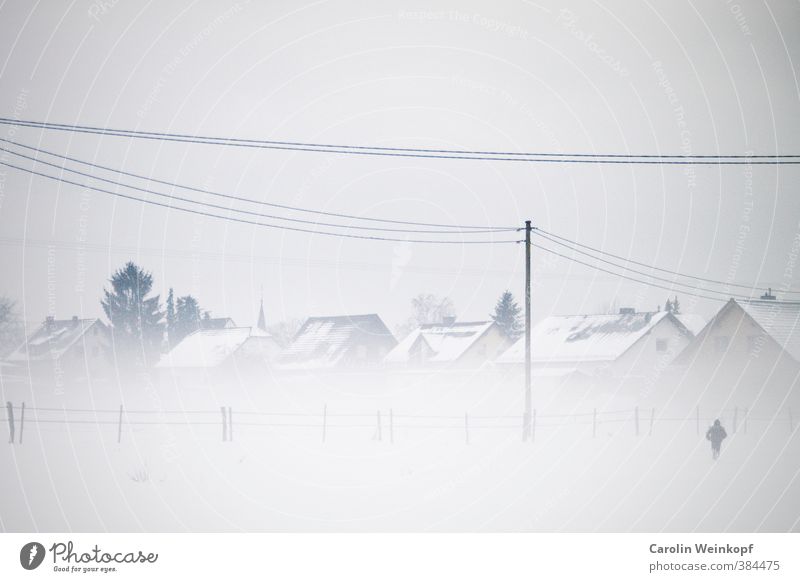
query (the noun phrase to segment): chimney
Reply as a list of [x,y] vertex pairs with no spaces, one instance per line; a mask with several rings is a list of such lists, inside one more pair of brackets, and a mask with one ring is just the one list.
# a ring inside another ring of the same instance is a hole
[[766,293],[759,298],[762,300],[776,300],[776,296],[772,294],[772,292],[771,288],[769,288],[767,293]]
[[456,316],[447,315],[449,316],[443,316],[443,323],[444,325],[449,327],[453,326],[456,320]]
[[47,331],[51,331],[53,329],[54,325],[54,316],[46,316],[44,326]]
[[79,321],[78,316],[74,315],[72,317],[72,325],[73,327],[77,327]]
[[634,315],[637,313],[636,312],[635,308],[631,307],[623,307],[619,309],[619,314],[622,315]]

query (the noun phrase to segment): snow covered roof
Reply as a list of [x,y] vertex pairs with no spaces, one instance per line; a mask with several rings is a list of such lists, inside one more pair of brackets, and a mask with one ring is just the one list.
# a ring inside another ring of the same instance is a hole
[[251,327],[237,327],[235,328],[209,329],[201,329],[190,334],[169,352],[163,356],[156,366],[160,368],[210,368],[219,366],[242,347],[251,337]]
[[395,338],[377,314],[329,316],[310,317],[306,320],[289,347],[280,355],[280,362],[283,368],[323,368],[335,366],[343,362],[350,352],[358,346],[367,346],[371,345],[388,350],[396,345]]
[[52,318],[48,318],[27,338],[25,342],[8,356],[7,360],[11,362],[18,362],[28,360],[47,360],[58,359],[71,347],[82,338],[85,333],[96,324],[103,331],[107,330],[105,326],[98,318],[86,319],[81,319],[74,317],[70,319],[59,320]]
[[[680,321],[666,311],[658,312],[562,316],[553,316],[545,318],[531,330],[532,362],[539,364],[575,362],[600,362],[616,360],[659,323],[668,318],[684,332],[690,333]],[[525,341],[523,337],[497,359],[497,363],[514,364],[523,362]]]
[[742,309],[794,359],[800,362],[800,301],[754,300],[743,300],[738,302]]
[[681,313],[674,316],[694,335],[697,335],[705,326],[707,322],[702,316],[695,314],[685,314]]
[[451,324],[439,323],[422,325],[410,334],[387,355],[385,359],[386,363],[407,363],[412,357],[412,348],[419,342],[424,342],[431,355],[426,358],[426,362],[437,363],[455,362],[481,337],[495,324],[490,321],[481,321],[479,322],[455,322]]

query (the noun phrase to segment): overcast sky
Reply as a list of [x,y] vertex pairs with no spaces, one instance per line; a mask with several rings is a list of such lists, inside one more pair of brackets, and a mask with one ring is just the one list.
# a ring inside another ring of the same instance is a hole
[[[0,8],[0,113],[2,117],[191,134],[384,146],[559,152],[737,154],[800,154],[800,4],[794,1],[761,3],[709,2],[428,2],[397,4],[353,2],[76,2],[7,1]],[[526,218],[550,232],[658,267],[739,283],[800,289],[794,270],[793,244],[800,231],[799,166],[708,167],[545,164],[375,157],[244,149],[92,136],[0,126],[0,137],[160,179],[268,201],[328,211],[405,220],[467,224],[520,225]],[[47,316],[99,316],[101,290],[113,270],[130,258],[154,273],[158,292],[192,293],[215,315],[233,317],[241,326],[254,323],[262,286],[269,321],[310,315],[379,312],[392,327],[407,315],[409,298],[422,291],[452,297],[460,319],[485,319],[500,292],[509,287],[521,300],[524,268],[522,245],[440,245],[350,240],[249,226],[153,207],[0,167],[0,292],[18,300],[27,321]],[[613,303],[653,310],[669,293],[618,279],[534,250],[534,315],[598,312]],[[685,307],[710,316],[719,305],[678,293]]]

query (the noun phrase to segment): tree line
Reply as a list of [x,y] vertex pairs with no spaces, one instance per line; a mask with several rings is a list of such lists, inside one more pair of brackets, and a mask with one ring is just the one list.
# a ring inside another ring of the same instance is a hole
[[[201,307],[197,298],[189,294],[176,297],[173,288],[169,288],[165,306],[161,305],[160,294],[151,295],[153,288],[153,275],[129,260],[125,265],[114,272],[109,280],[110,288],[104,288],[101,304],[112,330],[114,353],[118,363],[132,362],[147,366],[154,364],[162,353],[174,347],[188,335],[202,328],[203,321],[211,318],[210,311]],[[395,330],[398,336],[403,337],[421,325],[442,322],[447,318],[455,316],[455,306],[449,297],[441,298],[429,293],[422,293],[411,299],[411,316]],[[517,340],[524,332],[522,310],[511,292],[506,290],[500,295],[489,317],[511,341]],[[24,327],[12,299],[0,296],[0,357],[17,347],[24,339]],[[299,320],[277,323],[269,329],[280,343],[287,344],[299,327]],[[666,301],[664,310],[676,314],[680,314],[680,305],[677,296]]]

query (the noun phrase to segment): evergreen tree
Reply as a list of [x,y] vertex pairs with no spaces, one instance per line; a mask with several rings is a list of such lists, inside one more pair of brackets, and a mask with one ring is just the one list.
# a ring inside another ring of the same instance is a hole
[[667,299],[665,306],[665,311],[666,311],[675,315],[679,315],[681,313],[680,308],[680,304],[678,300],[677,296],[675,296],[674,300]]
[[514,341],[520,337],[524,330],[521,315],[521,309],[514,299],[513,294],[506,290],[497,301],[494,312],[491,316],[492,320],[498,325],[503,332],[510,340]]
[[674,315],[678,315],[682,313],[681,312],[680,304],[676,295],[672,303],[672,312]]
[[162,344],[164,331],[162,321],[164,314],[160,309],[159,296],[147,297],[152,289],[153,280],[151,274],[145,271],[132,262],[128,262],[120,269],[113,274],[110,280],[112,290],[104,289],[104,297],[101,303],[105,313],[109,320],[113,332],[115,359],[124,366],[135,364],[148,366],[156,363]]
[[[191,295],[187,295],[178,298],[176,303],[175,320],[174,328],[175,330],[175,345],[189,334],[201,328],[200,322],[203,317],[203,313],[196,298]],[[206,311],[206,320],[210,317]]]

